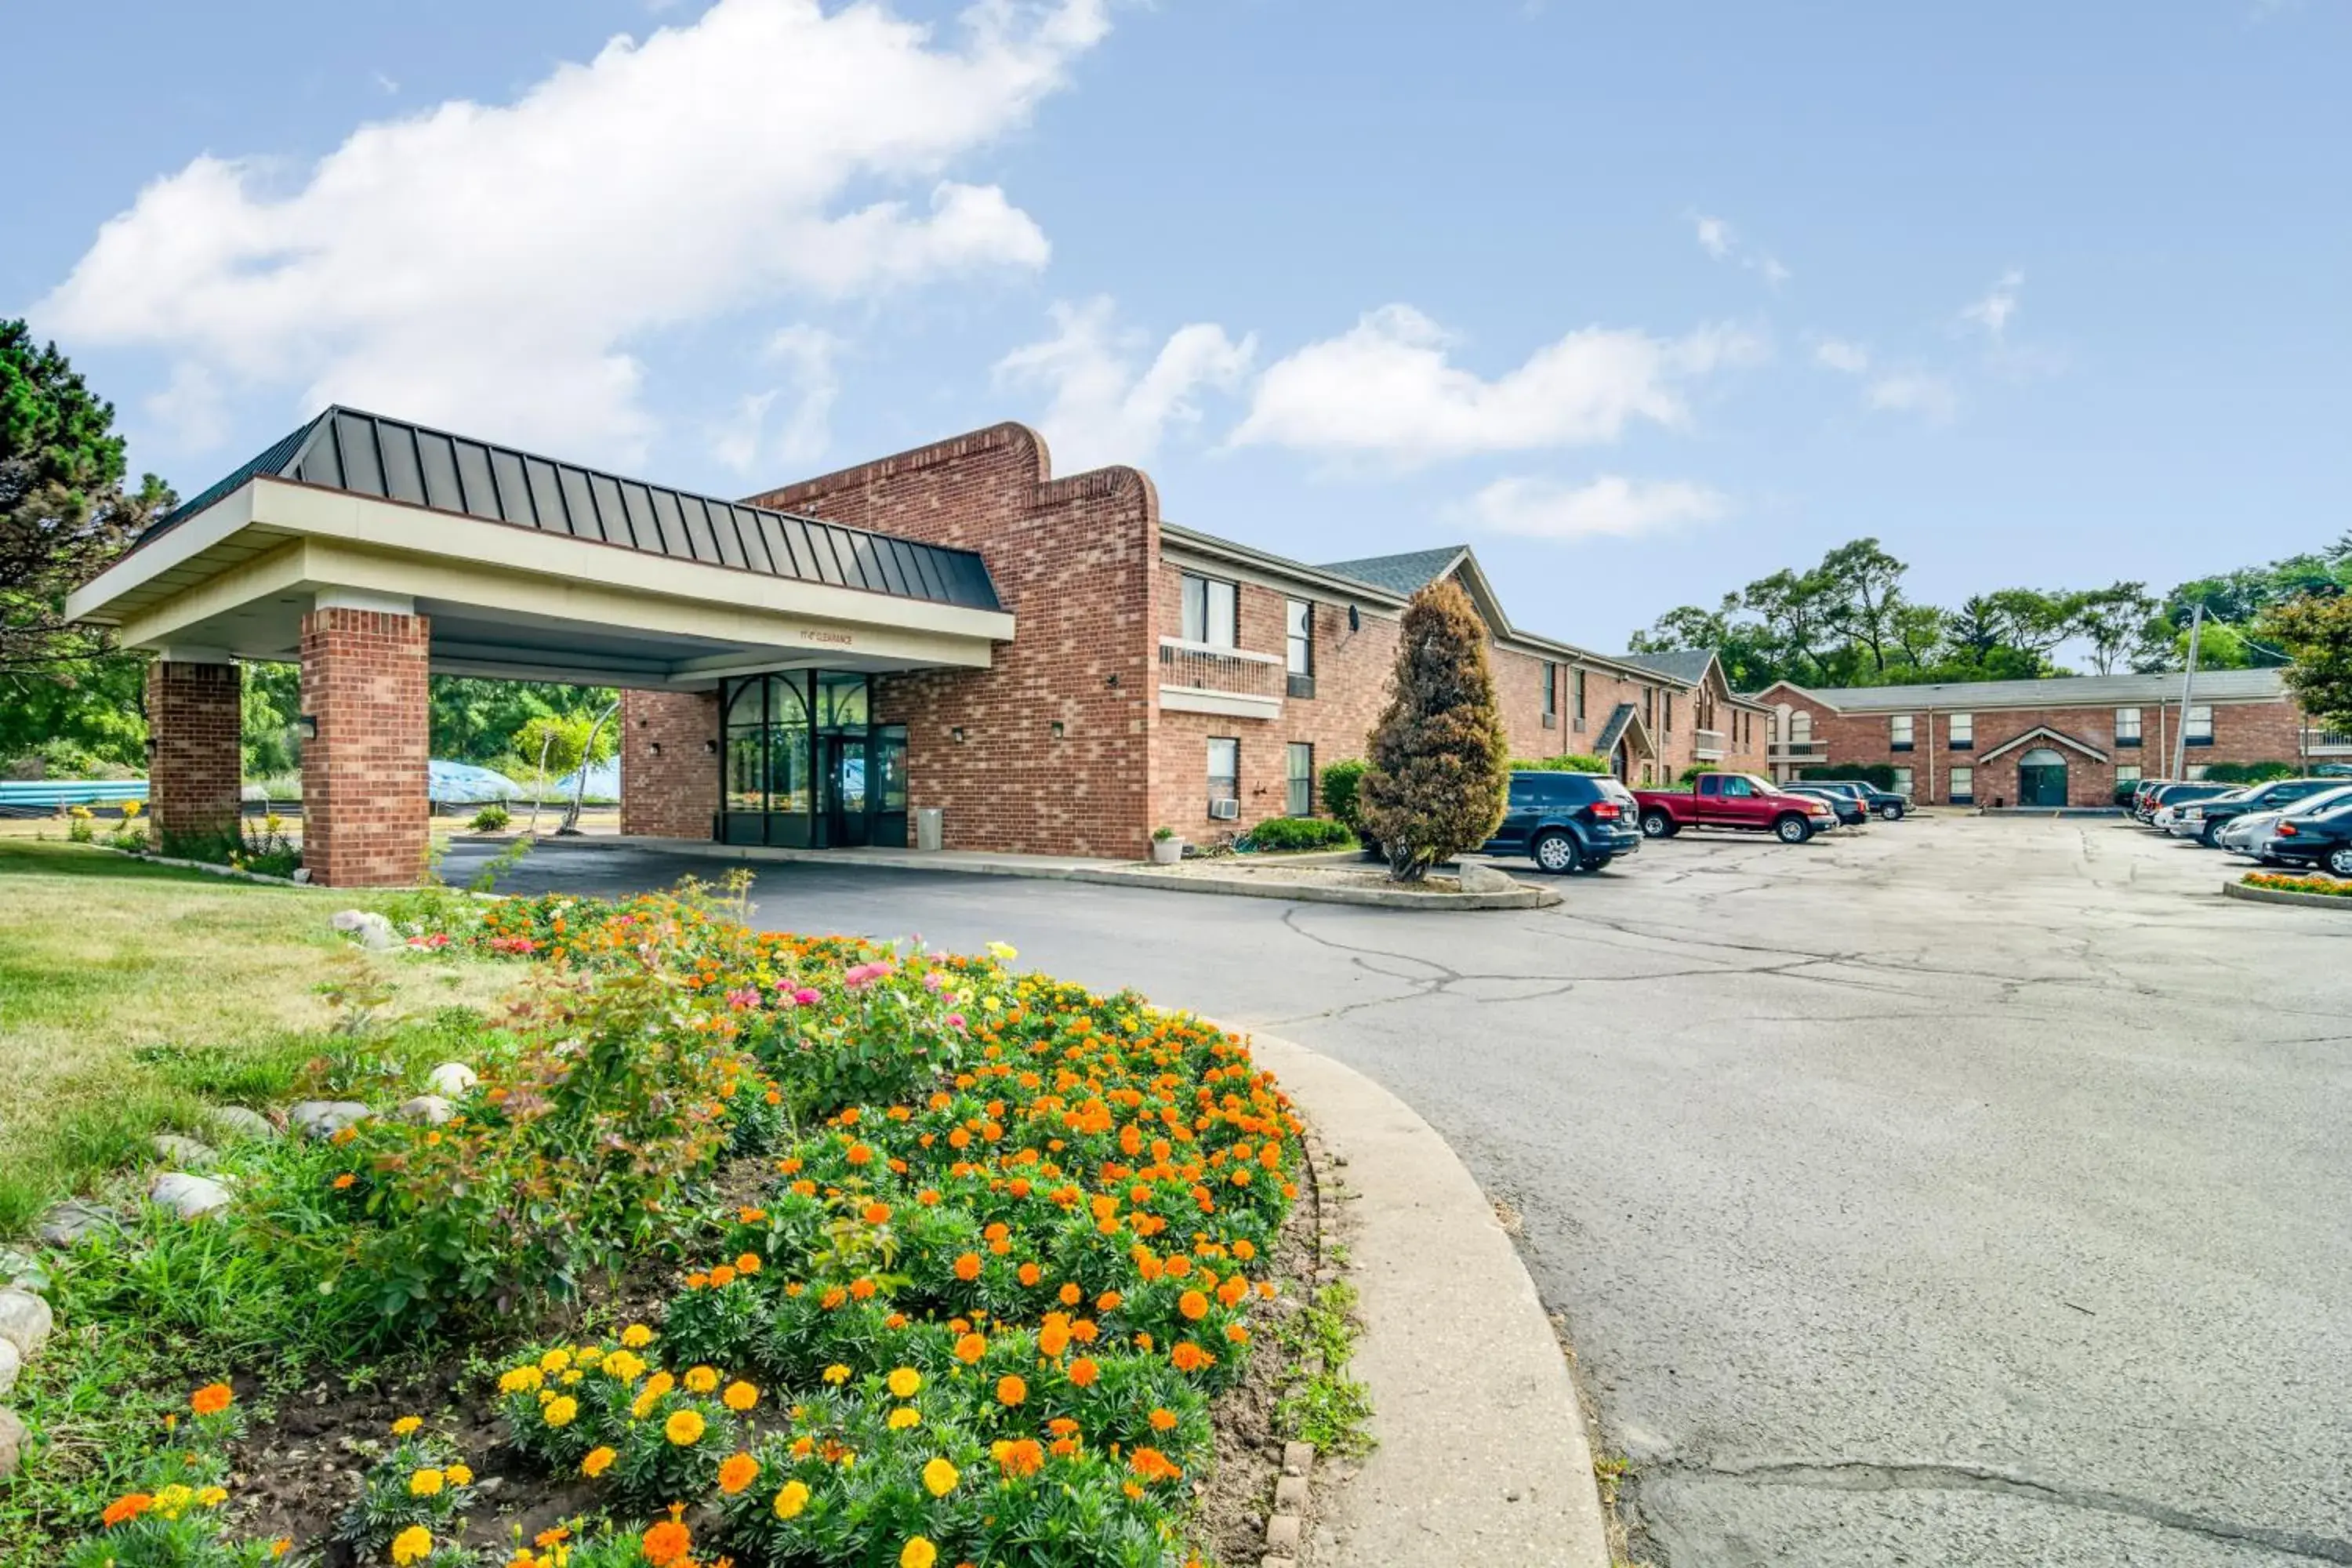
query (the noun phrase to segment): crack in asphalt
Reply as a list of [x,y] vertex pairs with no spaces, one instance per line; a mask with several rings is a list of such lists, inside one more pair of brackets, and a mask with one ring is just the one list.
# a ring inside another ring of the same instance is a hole
[[2165,1528],[2315,1561],[2352,1565],[2352,1540],[2294,1530],[2243,1524],[2104,1489],[2068,1487],[1999,1468],[1954,1463],[1891,1463],[1848,1460],[1832,1462],[1770,1461],[1737,1465],[1670,1462],[1647,1468],[1648,1478],[1792,1486],[1851,1491],[1926,1490],[1970,1492],[2008,1496],[2144,1521]]

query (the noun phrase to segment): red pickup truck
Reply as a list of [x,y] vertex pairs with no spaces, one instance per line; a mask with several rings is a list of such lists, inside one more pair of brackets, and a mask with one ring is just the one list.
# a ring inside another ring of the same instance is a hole
[[1782,792],[1762,778],[1745,773],[1707,773],[1697,775],[1690,791],[1635,790],[1641,830],[1651,838],[1668,837],[1689,826],[1771,832],[1785,843],[1804,843],[1816,832],[1834,827],[1837,822],[1832,807],[1822,799]]

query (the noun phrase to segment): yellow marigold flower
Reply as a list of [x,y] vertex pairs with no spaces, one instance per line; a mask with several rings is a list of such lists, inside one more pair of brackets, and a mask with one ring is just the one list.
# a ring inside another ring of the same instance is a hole
[[914,1406],[900,1406],[892,1410],[887,1419],[887,1426],[893,1430],[906,1430],[918,1425],[920,1420],[920,1414]]
[[719,1375],[716,1370],[707,1365],[698,1365],[689,1369],[685,1375],[684,1382],[689,1392],[699,1394],[707,1394],[715,1391],[719,1384]]
[[411,1476],[408,1485],[410,1495],[417,1497],[431,1497],[441,1493],[445,1483],[444,1472],[439,1469],[427,1468],[415,1470]]
[[578,1408],[576,1401],[569,1396],[559,1396],[548,1402],[541,1411],[547,1425],[559,1427],[569,1424],[576,1416]]
[[954,1465],[941,1456],[929,1460],[922,1469],[921,1478],[926,1489],[935,1498],[941,1498],[955,1488],[960,1479],[960,1474]]
[[822,1375],[824,1381],[836,1386],[845,1383],[852,1373],[851,1368],[845,1364],[835,1363],[825,1368]]
[[672,1445],[681,1447],[690,1446],[699,1440],[705,1433],[707,1425],[703,1416],[696,1411],[688,1409],[673,1412],[664,1424],[665,1436]]
[[936,1547],[926,1538],[917,1536],[907,1542],[899,1556],[899,1568],[933,1568],[938,1555]]
[[405,1437],[416,1432],[421,1426],[421,1418],[415,1415],[405,1415],[391,1423],[390,1431],[396,1436]]
[[391,1546],[392,1560],[397,1568],[404,1568],[420,1562],[431,1554],[434,1543],[431,1534],[423,1526],[411,1526],[395,1536]]
[[539,1363],[542,1371],[550,1374],[561,1373],[571,1366],[573,1358],[569,1352],[562,1348],[549,1350],[541,1358]]
[[729,1384],[721,1395],[722,1402],[729,1409],[738,1412],[749,1412],[757,1403],[761,1394],[758,1388],[750,1383],[739,1380]]
[[911,1398],[922,1385],[920,1372],[909,1367],[901,1367],[891,1371],[887,1380],[888,1390],[895,1396],[901,1399]]
[[445,1468],[444,1474],[449,1485],[461,1487],[471,1485],[474,1477],[470,1468],[462,1463],[454,1463]]
[[161,1488],[154,1495],[154,1511],[167,1519],[176,1520],[195,1498],[193,1489],[184,1485],[176,1483]]
[[226,1489],[215,1485],[205,1488],[197,1492],[195,1501],[201,1506],[207,1508],[216,1508],[229,1496]]
[[616,1459],[616,1452],[611,1447],[600,1446],[590,1451],[582,1463],[582,1472],[592,1479],[600,1477]]
[[633,1324],[625,1328],[621,1335],[621,1343],[631,1350],[641,1349],[649,1344],[654,1337],[651,1330],[641,1324]]
[[527,1365],[512,1369],[500,1375],[499,1385],[500,1392],[509,1394],[539,1388],[544,1381],[538,1365]]
[[790,1521],[803,1511],[810,1498],[810,1489],[800,1480],[788,1481],[778,1492],[773,1500],[773,1511],[779,1519]]

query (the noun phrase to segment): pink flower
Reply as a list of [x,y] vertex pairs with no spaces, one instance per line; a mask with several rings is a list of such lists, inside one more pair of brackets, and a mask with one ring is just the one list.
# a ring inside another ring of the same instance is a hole
[[817,1005],[821,999],[820,994],[813,988],[803,987],[792,993],[791,1000],[797,1005],[809,1006]]
[[730,1009],[740,1011],[754,1008],[759,1005],[760,994],[754,987],[740,987],[729,991],[726,994],[726,1001]]
[[427,935],[409,938],[408,945],[423,948],[436,950],[446,946],[449,940],[446,933],[436,932]]
[[845,972],[844,982],[853,988],[861,988],[890,974],[894,967],[887,962],[877,961],[873,963],[856,965]]
[[965,1020],[962,1015],[959,1013],[951,1013],[947,1016],[946,1023],[949,1028],[961,1030],[965,1026]]
[[935,969],[924,973],[922,983],[926,990],[936,993],[941,989],[945,983],[943,976]]

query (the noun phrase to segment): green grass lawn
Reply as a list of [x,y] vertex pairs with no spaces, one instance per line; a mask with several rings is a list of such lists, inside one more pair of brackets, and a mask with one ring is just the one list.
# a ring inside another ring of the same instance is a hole
[[172,1129],[202,1136],[207,1105],[280,1100],[324,1043],[331,1010],[319,991],[363,962],[392,988],[391,1016],[421,1020],[449,1005],[480,1006],[507,988],[513,976],[476,962],[407,954],[362,960],[327,924],[333,910],[370,902],[349,892],[274,888],[151,865],[100,849],[11,835],[0,837],[0,1239],[23,1233],[48,1203],[146,1159],[149,1135]]

